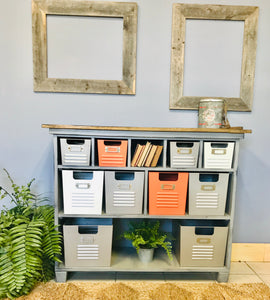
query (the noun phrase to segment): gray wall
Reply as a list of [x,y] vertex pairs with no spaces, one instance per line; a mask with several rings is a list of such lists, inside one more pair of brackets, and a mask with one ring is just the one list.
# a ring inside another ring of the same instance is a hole
[[[137,75],[137,87],[135,96],[115,95],[33,93],[31,10],[31,0],[1,0],[0,5],[0,54],[0,98],[1,102],[0,117],[0,168],[7,168],[17,183],[23,184],[36,177],[34,188],[37,193],[47,193],[51,198],[53,194],[52,139],[47,130],[40,127],[42,123],[65,124],[175,127],[197,127],[197,113],[193,111],[169,111],[169,102],[171,25],[172,5],[175,1],[167,0],[138,0]],[[255,5],[260,7],[257,57],[253,109],[251,113],[230,112],[228,115],[231,126],[241,126],[253,130],[253,134],[248,134],[241,144],[235,225],[233,242],[270,242],[269,232],[270,224],[269,211],[270,211],[269,136],[270,87],[269,83],[270,75],[270,39],[269,35],[270,21],[270,1],[241,0],[206,1],[202,0],[192,1],[183,0],[182,3],[220,4],[229,5]],[[50,25],[59,27],[50,29],[50,51],[49,63],[53,66],[49,73],[66,72],[78,64],[63,68],[72,56],[72,51],[77,49],[63,41],[58,41],[58,47],[53,32],[64,30],[63,25],[54,25],[52,17]],[[91,55],[93,66],[98,70],[93,57],[102,58],[103,53],[99,48],[95,49],[94,45],[99,42],[92,37],[89,31],[86,35],[82,29],[76,35],[80,41],[75,43],[81,56],[88,55],[82,48],[94,51]],[[220,85],[220,90],[227,86],[229,94],[235,91],[228,88],[236,83],[229,80],[235,73],[233,62],[232,69],[227,68],[228,75],[224,85]],[[119,46],[119,35],[113,33],[109,45],[103,44],[102,48],[111,47],[112,53],[116,53]],[[114,59],[108,64],[102,67],[112,70],[108,76],[118,72]],[[228,47],[228,61],[237,61],[233,49]],[[199,82],[190,86],[194,93],[205,86]],[[193,52],[198,55],[206,54],[204,49],[193,47]],[[232,42],[239,43],[239,33],[231,33]],[[5,185],[9,183],[1,170],[0,183]],[[57,56],[63,58],[63,65],[57,63]],[[218,34],[217,30],[214,25],[210,32]],[[192,70],[186,79],[192,79]],[[118,21],[113,29],[117,32]],[[65,49],[58,52],[59,46]],[[81,72],[88,72],[86,67]],[[236,31],[241,33],[240,26]],[[202,34],[199,28],[198,37]],[[208,87],[210,95],[212,87]]]

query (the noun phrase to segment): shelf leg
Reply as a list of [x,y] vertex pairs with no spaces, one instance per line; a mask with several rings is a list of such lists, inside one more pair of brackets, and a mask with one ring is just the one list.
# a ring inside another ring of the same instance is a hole
[[65,271],[57,271],[55,272],[56,278],[56,282],[66,282],[67,278],[67,272]]
[[228,282],[229,276],[229,272],[219,272],[217,276],[217,281],[220,282]]

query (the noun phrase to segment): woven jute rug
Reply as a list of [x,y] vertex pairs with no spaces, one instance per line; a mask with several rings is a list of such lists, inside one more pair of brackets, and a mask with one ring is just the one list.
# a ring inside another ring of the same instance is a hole
[[270,288],[266,285],[262,283],[236,284],[236,283],[186,283],[176,282],[138,281],[109,282],[103,281],[98,282],[84,281],[75,281],[64,283],[57,283],[53,281],[44,284],[39,284],[29,295],[17,298],[21,300],[109,300],[194,300],[220,300],[270,300]]

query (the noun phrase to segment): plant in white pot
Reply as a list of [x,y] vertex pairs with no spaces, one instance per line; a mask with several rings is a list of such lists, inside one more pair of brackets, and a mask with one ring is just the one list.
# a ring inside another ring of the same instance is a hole
[[162,247],[166,252],[169,258],[172,259],[172,247],[171,243],[168,239],[168,234],[160,230],[160,225],[159,221],[153,221],[145,220],[140,222],[130,222],[128,231],[124,232],[122,236],[126,239],[131,241],[137,252],[139,257],[142,262],[146,263],[150,262],[153,258],[154,250],[155,248]]

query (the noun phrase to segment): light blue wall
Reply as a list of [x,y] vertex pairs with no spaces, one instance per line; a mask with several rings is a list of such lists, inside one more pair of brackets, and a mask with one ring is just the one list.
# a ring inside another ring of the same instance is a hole
[[[169,111],[169,101],[171,27],[172,5],[175,1],[167,0],[138,0],[137,72],[137,83],[136,96],[114,95],[33,93],[31,0],[11,0],[0,2],[0,128],[0,168],[7,168],[17,183],[22,184],[36,177],[35,192],[46,193],[52,197],[53,190],[52,139],[47,130],[40,127],[42,123],[65,124],[175,127],[197,127],[197,113],[193,111]],[[219,1],[205,0],[189,1],[185,0],[181,3],[189,3],[260,6],[256,71],[254,91],[254,105],[251,113],[229,112],[228,117],[232,126],[241,126],[253,130],[253,134],[248,134],[241,144],[235,225],[233,238],[234,242],[270,242],[270,219],[269,215],[270,207],[270,161],[269,157],[270,141],[269,135],[270,89],[270,37],[269,33],[270,23],[270,0],[227,0]],[[0,183],[5,185],[9,182],[1,171]],[[79,32],[83,39],[84,34]]]

